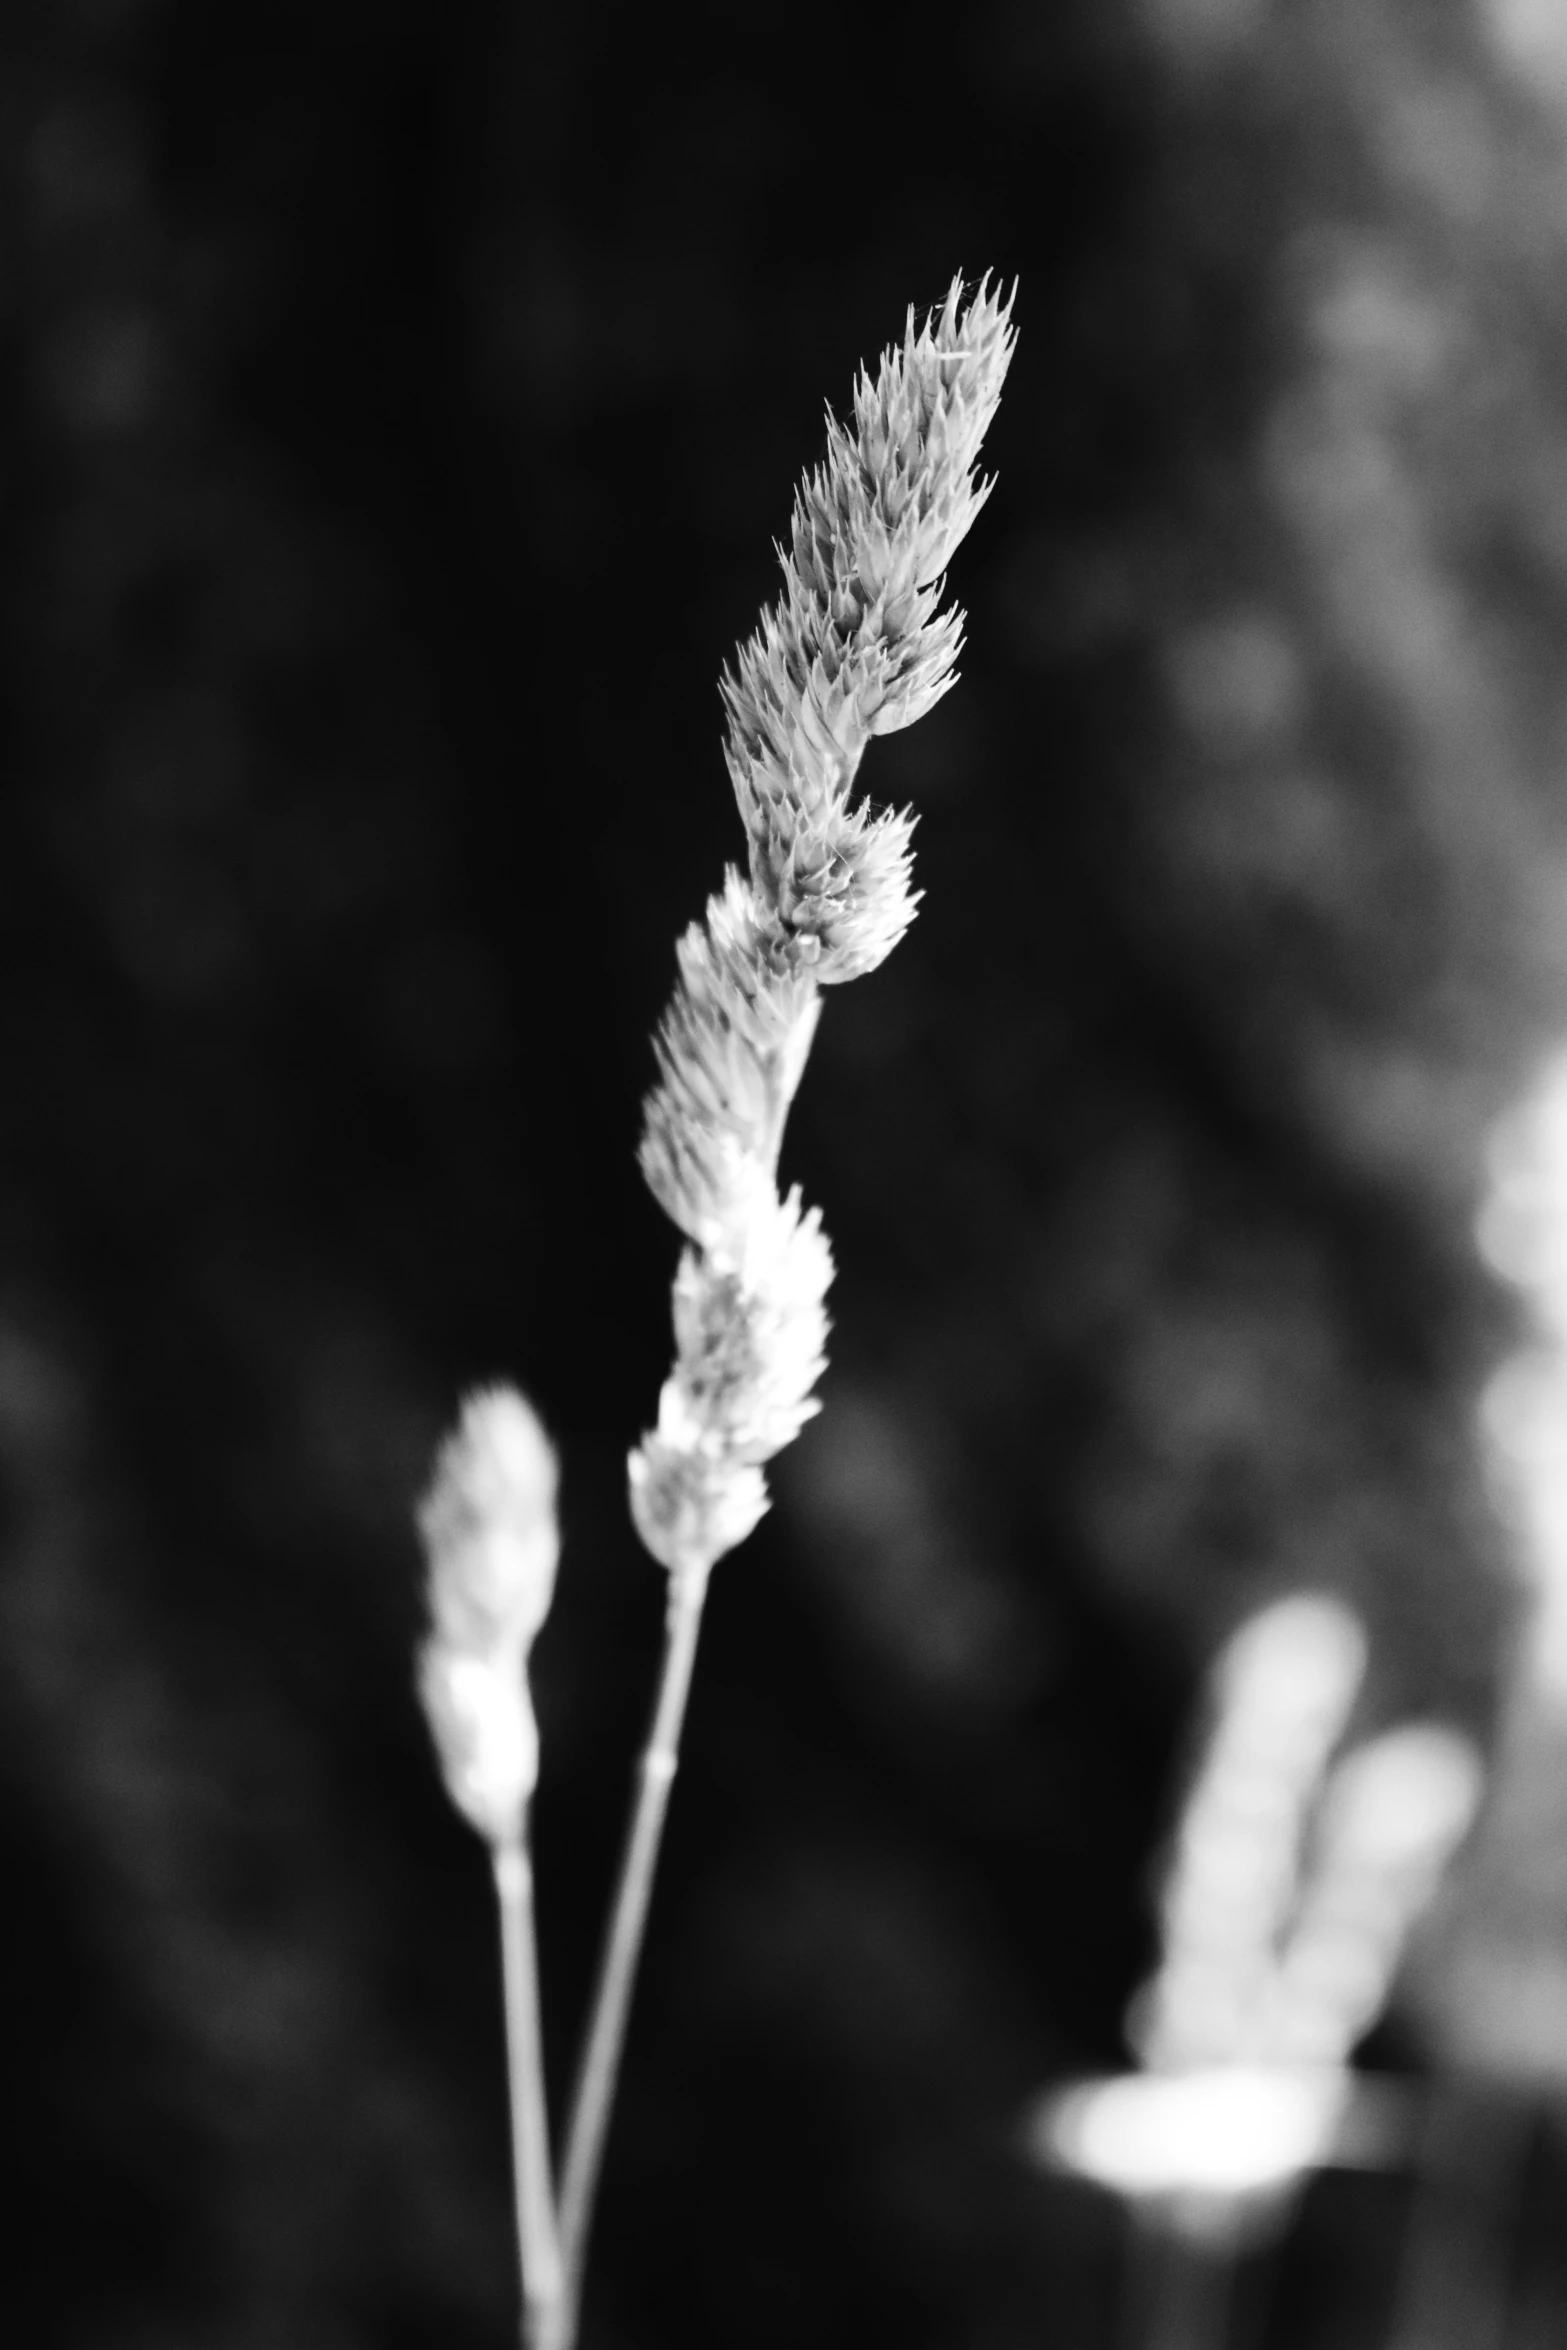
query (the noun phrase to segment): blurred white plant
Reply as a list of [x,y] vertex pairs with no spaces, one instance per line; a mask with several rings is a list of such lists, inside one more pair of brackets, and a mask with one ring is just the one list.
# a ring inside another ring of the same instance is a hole
[[1481,1762],[1470,1740],[1439,1724],[1405,1724],[1361,1744],[1329,1768],[1365,1671],[1365,1637],[1350,1611],[1326,1595],[1296,1594],[1260,1612],[1234,1635],[1213,1667],[1214,1725],[1178,1826],[1164,1899],[1161,1964],[1132,2005],[1128,2034],[1146,2069],[1108,2082],[1084,2084],[1042,2100],[1031,2133],[1040,2153],[1142,2202],[1149,2226],[1192,2235],[1219,2252],[1278,2215],[1298,2181],[1326,2157],[1381,2159],[1396,2128],[1392,2099],[1358,2088],[1348,2069],[1356,2045],[1384,2009],[1409,1934],[1475,1817],[1482,1789]]
[[1530,1344],[1505,1362],[1486,1388],[1482,1409],[1496,1500],[1517,1541],[1533,1593],[1519,1661],[1517,1702],[1567,1716],[1567,1054],[1557,1054],[1544,1067],[1529,1098],[1499,1124],[1488,1149],[1490,1182],[1477,1224],[1477,1242],[1487,1263],[1524,1293],[1534,1326]]
[[1449,1861],[1474,1821],[1484,1784],[1480,1759],[1470,1739],[1438,1723],[1408,1723],[1370,1739],[1341,1759],[1327,1782],[1315,1827],[1311,1865],[1302,1882],[1293,1922],[1273,1973],[1262,2042],[1267,2060],[1275,2065],[1342,2068],[1386,2004],[1409,1933],[1433,1898]]
[[1365,1665],[1365,1636],[1351,1611],[1325,1594],[1295,1594],[1261,1610],[1234,1633],[1211,1670],[1213,1720],[1209,1743],[1182,1811],[1162,1903],[1162,1958],[1154,1978],[1134,2003],[1130,2035],[1145,2066],[1163,2072],[1261,2056],[1278,1949],[1295,1897],[1307,1815],[1358,1692]]

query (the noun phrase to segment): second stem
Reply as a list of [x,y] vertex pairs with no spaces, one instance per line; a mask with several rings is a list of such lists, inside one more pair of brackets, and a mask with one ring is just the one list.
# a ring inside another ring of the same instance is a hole
[[708,1580],[707,1572],[672,1576],[660,1680],[648,1738],[640,1763],[635,1801],[567,2136],[560,2201],[560,2241],[564,2270],[565,2350],[574,2337],[588,2237],[608,2121],[614,2096],[669,1795],[678,1764],[678,1751]]

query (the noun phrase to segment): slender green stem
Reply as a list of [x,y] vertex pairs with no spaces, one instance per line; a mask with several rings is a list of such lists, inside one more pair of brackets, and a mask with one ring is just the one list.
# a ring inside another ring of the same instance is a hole
[[706,1573],[672,1577],[661,1676],[648,1739],[640,1763],[635,1801],[567,2136],[560,2207],[561,2245],[565,2271],[565,2319],[559,2350],[570,2350],[579,2309],[586,2249],[607,2126],[617,2080],[663,1826],[674,1775],[707,1583]]
[[1531,2139],[1532,2109],[1503,2085],[1489,2090],[1456,2072],[1435,2075],[1428,2083],[1426,2113],[1413,2153],[1413,2188],[1388,2338],[1394,2350],[1499,2350],[1513,2335],[1509,2322],[1509,2282]]
[[525,1819],[517,1839],[494,1846],[493,1862],[501,1929],[516,2218],[522,2285],[522,2340],[525,2350],[557,2350],[563,2293],[563,2266],[551,2185],[546,2096],[542,2060],[532,1880]]

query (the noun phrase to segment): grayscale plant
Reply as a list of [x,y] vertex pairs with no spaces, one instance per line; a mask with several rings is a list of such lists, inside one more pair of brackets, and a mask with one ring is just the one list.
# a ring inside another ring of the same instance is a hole
[[592,2208],[710,1572],[768,1509],[764,1468],[818,1408],[833,1260],[817,1214],[776,1182],[783,1128],[815,1034],[823,989],[873,972],[905,933],[918,904],[910,883],[913,815],[850,802],[870,740],[915,723],[955,684],[964,615],[942,604],[947,566],[992,488],[974,472],[1015,345],[1010,303],[985,278],[967,300],[955,279],[942,306],[857,380],[849,425],[829,417],[826,457],[796,493],[782,592],[723,679],[727,761],[749,850],[678,944],[676,986],[654,1042],[658,1078],[646,1101],[640,1163],[652,1193],[686,1239],[673,1285],[674,1362],[652,1427],[628,1459],[630,1512],[644,1545],[670,1577],[661,1677],[565,2142],[558,2207],[552,2187],[539,2033],[528,1823],[538,1750],[525,1667],[554,1586],[554,1459],[529,1405],[507,1388],[470,1397],[422,1509],[433,1628],[421,1654],[420,1689],[452,1801],[492,1847],[502,1927],[525,2342],[531,2350],[572,2350]]

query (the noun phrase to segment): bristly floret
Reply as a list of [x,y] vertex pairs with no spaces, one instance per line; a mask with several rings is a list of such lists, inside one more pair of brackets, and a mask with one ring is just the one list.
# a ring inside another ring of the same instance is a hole
[[[815,930],[786,888],[791,864],[818,859],[848,798],[860,758],[871,737],[901,729],[926,714],[954,683],[964,616],[939,610],[947,565],[991,490],[973,477],[980,444],[995,411],[1015,339],[1008,299],[988,290],[988,276],[963,310],[960,279],[917,335],[911,308],[903,347],[886,352],[876,378],[862,370],[854,392],[852,432],[828,414],[827,454],[796,495],[788,550],[779,548],[785,590],[721,681],[728,722],[726,758],[751,845],[751,876],[759,894],[789,929]],[[900,935],[912,911],[904,869],[902,919],[872,918],[872,926]],[[818,970],[819,981],[846,977],[871,966],[851,952],[843,967]]]

